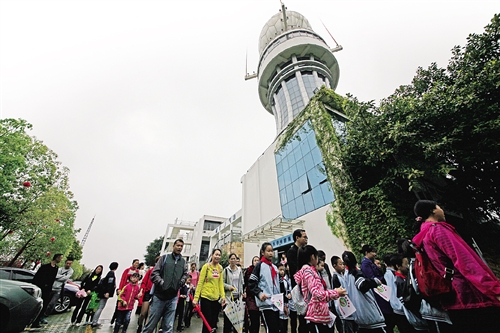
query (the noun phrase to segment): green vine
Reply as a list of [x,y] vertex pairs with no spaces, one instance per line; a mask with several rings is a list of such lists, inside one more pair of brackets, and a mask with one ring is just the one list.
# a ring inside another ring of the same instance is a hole
[[327,223],[331,230],[333,235],[343,241],[346,246],[356,252],[364,244],[369,243],[379,248],[379,252],[383,253],[395,250],[396,239],[409,233],[404,219],[396,214],[396,210],[384,192],[385,184],[379,184],[367,190],[362,191],[357,189],[349,171],[344,166],[343,161],[346,155],[345,145],[336,132],[332,122],[332,113],[327,109],[332,109],[348,117],[357,117],[358,110],[354,110],[354,105],[346,98],[342,97],[331,90],[323,87],[311,100],[304,110],[291,122],[279,137],[275,152],[279,153],[288,142],[292,139],[300,140],[299,132],[304,124],[309,120],[316,135],[316,140],[323,157],[327,177],[332,187],[335,197],[325,217]]

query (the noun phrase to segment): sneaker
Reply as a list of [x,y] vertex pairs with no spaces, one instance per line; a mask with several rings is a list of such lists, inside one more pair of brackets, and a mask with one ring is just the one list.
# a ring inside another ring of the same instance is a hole
[[33,323],[31,326],[32,330],[34,328],[40,328],[43,327],[39,324],[41,323]]
[[47,322],[46,318],[42,318],[40,321],[40,324],[48,324],[48,320]]
[[78,327],[82,324],[79,323],[76,323],[75,326]]

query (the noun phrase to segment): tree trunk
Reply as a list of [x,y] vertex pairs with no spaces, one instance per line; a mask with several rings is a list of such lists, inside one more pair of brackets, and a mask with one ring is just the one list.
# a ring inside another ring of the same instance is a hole
[[35,238],[34,237],[30,239],[23,245],[23,246],[16,254],[12,260],[11,260],[7,266],[10,267],[12,267],[21,254],[24,252],[27,247]]

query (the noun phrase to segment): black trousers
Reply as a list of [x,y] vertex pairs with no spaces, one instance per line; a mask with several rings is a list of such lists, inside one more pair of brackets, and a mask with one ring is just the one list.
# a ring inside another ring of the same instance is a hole
[[288,319],[281,319],[280,317],[279,322],[279,333],[287,333],[288,325]]
[[262,313],[263,317],[264,325],[266,329],[266,333],[275,333],[279,331],[279,313],[278,311],[268,310],[263,310]]
[[303,315],[297,315],[299,323],[298,332],[301,333],[307,333],[308,331],[307,322],[306,324],[305,316]]
[[181,330],[184,317],[185,299],[179,298],[176,309],[176,313],[174,319],[174,321],[175,323],[175,319],[178,318],[177,330]]
[[[201,310],[207,321],[211,327],[212,329],[216,327],[217,323],[218,316],[220,311],[220,303],[217,301],[211,301],[207,299],[203,298],[200,298],[200,302]],[[203,328],[202,333],[210,333],[208,329],[203,324]]]
[[289,317],[290,321],[291,333],[297,333],[297,312],[295,311],[289,311]]
[[396,325],[400,333],[412,333],[416,332],[416,331],[413,326],[409,323],[405,315],[403,315],[395,314],[396,321]]
[[184,320],[185,327],[190,327],[191,323],[191,319],[193,315],[193,308],[192,301],[188,301],[190,302],[186,302],[186,309],[185,313]]
[[260,311],[256,310],[248,310],[249,317],[250,321],[249,326],[249,333],[259,333],[260,327],[261,317],[261,315]]
[[81,323],[83,317],[86,311],[87,306],[91,299],[91,298],[92,297],[88,296],[84,298],[77,298],[77,299],[74,310],[72,315],[71,322],[74,323],[74,322]]

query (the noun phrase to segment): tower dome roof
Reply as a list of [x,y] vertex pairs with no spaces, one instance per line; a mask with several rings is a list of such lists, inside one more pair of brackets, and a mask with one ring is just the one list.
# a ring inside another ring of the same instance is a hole
[[293,11],[286,11],[287,22],[287,28],[283,21],[283,12],[280,12],[271,17],[264,26],[261,32],[259,40],[259,54],[261,54],[269,43],[277,37],[285,32],[285,31],[299,28],[313,31],[311,26],[307,19],[301,14],[297,12]]

